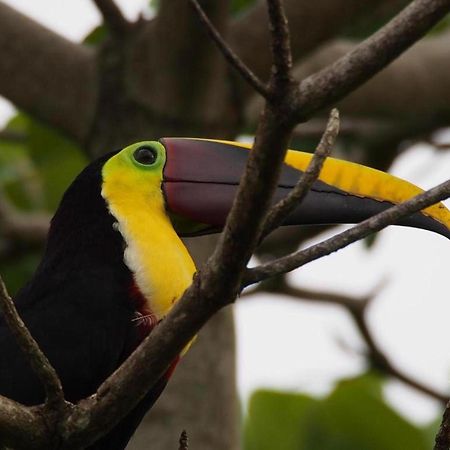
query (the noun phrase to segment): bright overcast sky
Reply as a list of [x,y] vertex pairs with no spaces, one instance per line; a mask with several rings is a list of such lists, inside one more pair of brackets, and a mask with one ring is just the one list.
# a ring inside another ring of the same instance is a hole
[[[370,322],[378,341],[398,367],[424,382],[444,391],[449,389],[450,363],[448,319],[450,315],[449,281],[450,247],[445,238],[424,231],[399,228],[393,228],[382,233],[374,250],[369,252],[360,244],[356,244],[331,256],[311,264],[293,276],[293,281],[306,287],[326,289],[357,294],[368,293],[384,276],[388,283],[370,309]],[[239,390],[245,400],[253,389],[261,386],[319,393],[327,392],[335,378],[358,373],[363,364],[359,355],[363,347],[349,319],[344,312],[337,308],[264,297],[239,301],[236,310],[238,341],[238,376]],[[5,0],[12,6],[52,29],[75,41],[81,40],[99,21],[99,15],[90,0],[67,1],[35,0]],[[396,163],[392,172],[426,188],[446,179],[450,172],[450,153],[438,153],[429,147],[421,145],[406,152]],[[391,383],[387,390],[388,396],[395,406],[415,420],[424,421],[431,420],[438,410],[435,403],[398,383]],[[149,4],[147,0],[122,0],[117,2],[132,20]],[[4,123],[12,112],[7,102],[0,102],[0,123]]]

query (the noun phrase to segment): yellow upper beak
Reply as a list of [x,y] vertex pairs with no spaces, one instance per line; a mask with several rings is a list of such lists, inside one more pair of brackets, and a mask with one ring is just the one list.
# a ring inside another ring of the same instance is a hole
[[[217,231],[224,225],[251,147],[250,145],[226,141],[184,138],[162,138],[161,142],[166,150],[166,164],[163,175],[163,186],[168,208],[174,217],[178,233],[185,235],[195,235]],[[401,203],[423,192],[423,190],[411,183],[378,170],[338,159],[328,158],[318,179],[302,203],[287,219],[285,225],[352,223],[356,223],[388,208],[393,205]],[[450,239],[450,212],[441,202],[402,220],[398,224],[431,230]],[[275,196],[275,201],[285,196],[294,186],[312,158],[311,154],[292,150],[288,150]]]

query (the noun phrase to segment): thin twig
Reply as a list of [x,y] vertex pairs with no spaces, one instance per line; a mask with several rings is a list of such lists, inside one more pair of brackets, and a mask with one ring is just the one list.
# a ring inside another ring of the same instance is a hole
[[368,324],[367,315],[368,308],[382,288],[385,283],[381,283],[366,296],[358,298],[322,291],[313,291],[306,289],[295,287],[288,283],[284,277],[275,284],[268,284],[267,289],[258,289],[258,292],[269,292],[287,296],[297,300],[303,300],[317,302],[323,302],[340,306],[346,309],[354,321],[368,349],[368,358],[374,367],[386,374],[401,381],[411,387],[443,403],[447,403],[450,397],[425,385],[398,369],[394,365],[377,344]]
[[374,367],[399,380],[411,387],[439,401],[444,404],[448,402],[449,396],[442,393],[428,386],[427,386],[403,372],[394,365],[380,348],[376,342],[367,321],[366,312],[369,302],[363,303],[360,308],[348,309],[348,310],[352,317],[369,350],[368,356]]
[[189,0],[198,15],[199,19],[205,27],[211,39],[216,45],[230,65],[241,75],[243,79],[247,81],[253,88],[265,98],[268,99],[270,95],[267,87],[245,64],[224,40],[219,32],[212,23],[207,16],[200,5],[197,0]]
[[105,24],[112,33],[117,36],[121,36],[125,34],[129,30],[131,25],[129,21],[125,18],[120,9],[113,0],[93,0],[96,6],[102,15]]
[[294,189],[283,199],[278,202],[270,211],[263,226],[262,238],[266,236],[278,227],[283,221],[295,208],[299,206],[320,174],[320,172],[326,159],[329,155],[334,145],[339,132],[339,113],[337,109],[333,109],[330,114],[329,120],[326,127],[319,144],[307,168],[300,178]]
[[179,450],[188,450],[189,447],[188,442],[188,436],[186,430],[183,430],[180,436],[179,443]]
[[3,450],[18,449],[24,450],[31,449],[45,449],[56,448],[50,444],[53,437],[49,431],[48,423],[44,415],[41,407],[27,407],[10,399],[0,395],[0,422],[1,426],[0,447]]
[[243,287],[245,287],[273,276],[291,271],[319,258],[325,256],[388,226],[397,222],[402,218],[419,211],[429,206],[444,200],[450,196],[450,180],[449,180],[403,203],[394,206],[366,220],[355,226],[324,241],[271,262],[247,270],[243,282]]
[[269,27],[271,34],[271,45],[273,65],[272,70],[272,85],[278,89],[282,89],[290,85],[293,81],[292,74],[292,57],[290,43],[289,29],[286,14],[281,0],[267,0],[269,23]]
[[450,144],[449,142],[441,143],[432,142],[429,144],[433,146],[438,150],[450,150]]
[[50,408],[62,409],[65,403],[64,396],[61,383],[56,372],[32,336],[19,315],[11,298],[8,294],[6,287],[0,276],[0,308],[10,329],[22,351],[25,355],[33,370],[40,380],[44,387],[46,395],[46,405]]

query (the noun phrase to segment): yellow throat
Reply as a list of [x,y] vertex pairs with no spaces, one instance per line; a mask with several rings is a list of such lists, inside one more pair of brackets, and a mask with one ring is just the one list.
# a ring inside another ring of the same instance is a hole
[[184,245],[174,230],[165,210],[163,195],[161,190],[162,170],[165,160],[165,156],[162,151],[160,164],[150,170],[141,167],[133,162],[129,155],[143,143],[137,143],[123,150],[105,163],[102,173],[103,177],[102,194],[108,205],[110,211],[117,221],[118,230],[125,241],[124,260],[133,275],[137,286],[147,301],[149,308],[158,320],[164,317],[190,284],[196,269],[194,263]]

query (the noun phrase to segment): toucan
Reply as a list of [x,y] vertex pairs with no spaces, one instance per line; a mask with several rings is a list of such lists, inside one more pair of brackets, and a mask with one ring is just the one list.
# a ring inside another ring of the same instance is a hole
[[[67,189],[51,222],[44,255],[33,277],[19,292],[14,300],[19,314],[59,375],[67,400],[74,403],[94,393],[101,383],[122,363],[165,316],[192,281],[196,268],[180,237],[218,232],[223,227],[250,151],[249,145],[225,141],[187,138],[163,138],[157,141],[140,142],[107,154],[88,165]],[[353,163],[328,158],[319,177],[304,200],[285,221],[285,225],[355,223],[421,193],[421,189],[408,182],[379,171]],[[0,316],[0,394],[26,405],[38,405],[45,401],[44,390],[16,343],[4,320]],[[93,450],[123,450],[142,418],[163,390],[177,361],[151,389],[145,398],[109,433],[89,448]],[[398,224],[430,230],[450,239],[450,213],[441,202],[404,219]],[[311,158],[311,154],[289,150],[286,155],[274,201],[288,194],[298,180]]]

